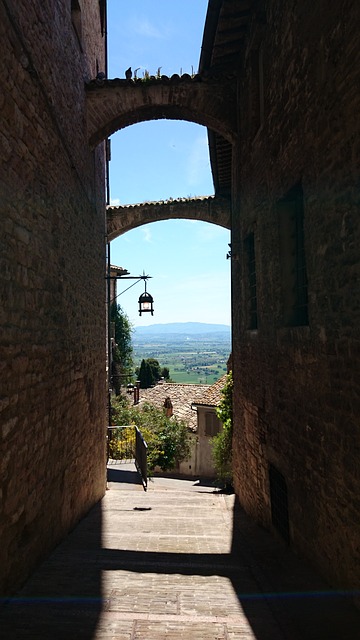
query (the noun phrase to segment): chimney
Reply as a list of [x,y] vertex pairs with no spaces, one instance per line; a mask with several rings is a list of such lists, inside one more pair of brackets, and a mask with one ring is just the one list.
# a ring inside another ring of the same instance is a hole
[[165,410],[166,417],[170,418],[173,414],[173,406],[170,397],[166,397],[166,398],[163,405]]

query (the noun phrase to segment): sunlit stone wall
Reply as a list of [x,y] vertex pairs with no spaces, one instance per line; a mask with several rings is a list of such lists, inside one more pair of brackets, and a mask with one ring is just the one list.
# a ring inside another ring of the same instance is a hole
[[86,140],[84,104],[84,83],[104,68],[104,38],[102,34],[98,0],[79,3],[80,12],[71,13],[71,2],[18,0],[14,2],[4,0],[0,5],[0,50],[1,83],[0,96],[0,218],[1,222],[0,287],[0,370],[0,593],[8,594],[21,584],[33,567],[105,492],[105,313],[104,244],[105,226],[104,167],[103,144],[91,153]]

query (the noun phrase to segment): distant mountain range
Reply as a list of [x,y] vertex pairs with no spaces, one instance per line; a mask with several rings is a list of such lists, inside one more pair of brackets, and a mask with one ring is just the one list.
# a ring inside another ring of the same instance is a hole
[[134,332],[135,336],[145,336],[171,334],[181,334],[190,335],[214,333],[226,333],[230,334],[231,329],[229,325],[221,324],[215,324],[196,322],[186,322],[182,323],[155,324],[146,326],[141,326],[135,327]]

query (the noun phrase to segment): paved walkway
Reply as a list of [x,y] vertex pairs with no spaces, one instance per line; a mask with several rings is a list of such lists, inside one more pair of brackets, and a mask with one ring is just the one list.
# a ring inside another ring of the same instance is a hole
[[113,466],[110,471],[109,489],[100,505],[96,506],[32,577],[17,598],[5,605],[0,615],[0,640],[90,640],[342,640],[360,640],[360,613],[351,606],[350,601],[333,592],[282,545],[248,519],[235,503],[234,497],[215,493],[213,487],[189,481],[154,478],[145,494],[132,468]]

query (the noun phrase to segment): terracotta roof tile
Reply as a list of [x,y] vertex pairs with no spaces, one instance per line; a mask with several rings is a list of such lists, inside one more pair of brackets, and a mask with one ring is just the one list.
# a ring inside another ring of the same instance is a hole
[[204,391],[203,395],[199,397],[199,400],[195,401],[194,400],[194,404],[202,406],[212,406],[216,407],[220,402],[222,398],[222,390],[226,384],[227,378],[227,374],[225,374],[205,391]]
[[166,398],[170,398],[173,408],[173,415],[177,418],[185,421],[191,430],[196,431],[197,425],[197,412],[190,408],[193,403],[201,402],[201,399],[207,391],[211,388],[210,385],[171,383],[159,383],[154,387],[146,389],[140,389],[140,394],[139,405],[148,402],[159,408],[163,408]]

